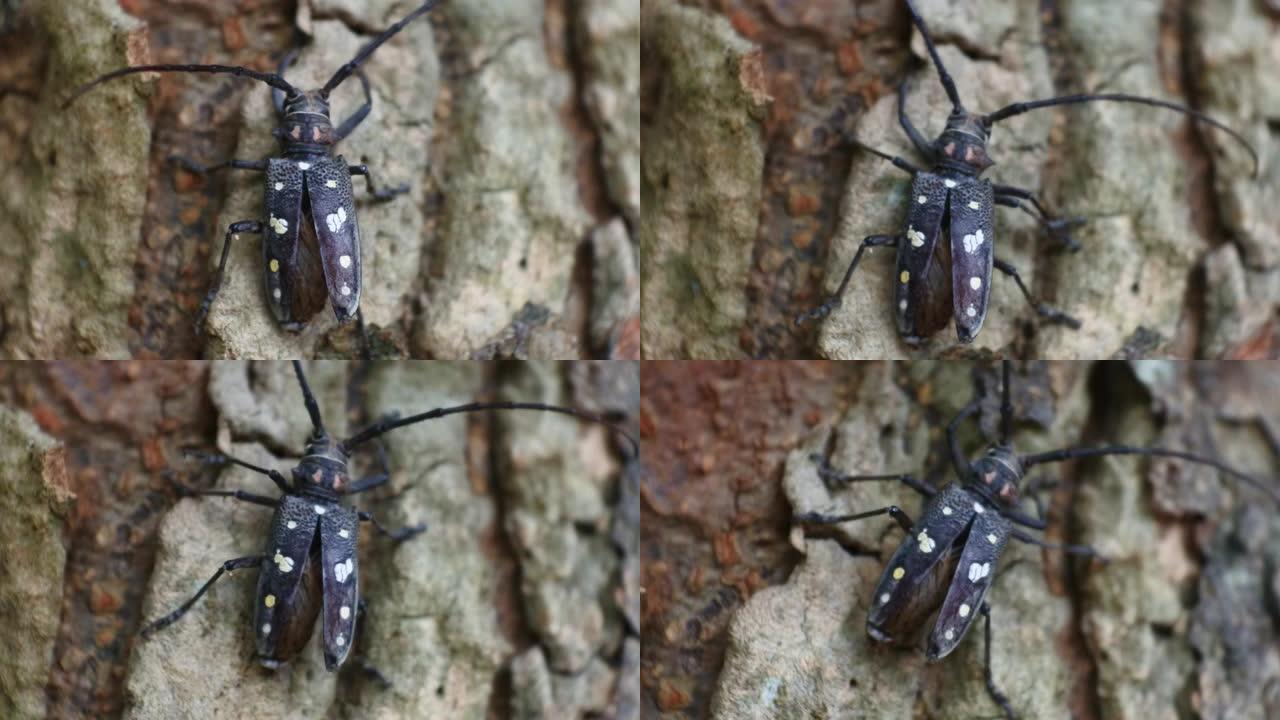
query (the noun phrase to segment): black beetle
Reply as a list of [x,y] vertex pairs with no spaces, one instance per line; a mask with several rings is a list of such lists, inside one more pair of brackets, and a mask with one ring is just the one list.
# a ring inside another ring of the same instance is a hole
[[[1009,539],[1106,561],[1090,546],[1051,544],[1014,526],[1043,531],[1047,525],[1043,505],[1036,499],[1037,517],[1019,511],[1024,476],[1032,466],[1065,460],[1112,455],[1141,455],[1165,457],[1206,465],[1257,489],[1280,505],[1280,489],[1212,459],[1181,451],[1155,447],[1109,446],[1090,448],[1071,448],[1020,456],[1010,441],[1013,408],[1010,400],[1009,361],[1003,361],[1000,440],[975,461],[968,461],[955,434],[960,423],[978,410],[979,400],[970,401],[947,426],[948,446],[958,481],[938,489],[909,474],[846,476],[832,469],[821,455],[812,456],[824,481],[831,486],[870,481],[899,481],[928,498],[917,523],[895,505],[848,515],[802,513],[794,519],[803,525],[819,526],[889,515],[908,534],[887,563],[871,597],[871,606],[866,623],[867,634],[879,642],[911,646],[922,627],[929,629],[925,656],[932,661],[943,659],[957,647],[980,613],[984,618],[985,654],[984,676],[989,694],[1009,718],[1016,717],[1006,697],[997,689],[992,675],[990,609],[984,598],[994,582],[1000,557]],[[1026,495],[1034,499],[1035,488],[1028,487]]]
[[[382,472],[364,479],[351,479],[347,468],[353,450],[396,428],[459,413],[498,410],[533,410],[560,413],[603,424],[619,432],[632,446],[633,457],[639,457],[637,441],[605,418],[575,409],[539,403],[511,402],[482,402],[435,409],[409,417],[387,416],[343,441],[332,437],[326,430],[300,361],[292,362],[313,428],[300,463],[291,471],[291,481],[279,472],[224,455],[196,455],[211,465],[236,465],[268,476],[283,493],[278,499],[236,490],[194,490],[178,485],[188,495],[223,496],[276,509],[263,553],[228,560],[190,599],[168,614],[147,625],[141,632],[145,638],[179,620],[224,573],[256,567],[260,572],[255,603],[256,660],[265,667],[275,669],[289,662],[304,648],[321,613],[325,664],[328,671],[336,671],[346,660],[352,646],[361,602],[356,548],[360,521],[371,522],[376,530],[400,542],[426,530],[422,525],[388,531],[371,514],[342,504],[342,498],[381,487],[391,479],[384,454]],[[385,681],[375,669],[365,668]]]
[[[350,177],[364,175],[376,200],[388,200],[409,190],[408,186],[377,190],[366,165],[348,165],[341,155],[332,155],[335,144],[351,134],[372,110],[372,97],[368,80],[358,68],[386,41],[438,4],[439,0],[430,0],[365,44],[353,59],[341,66],[320,90],[300,91],[282,77],[295,54],[286,55],[278,73],[264,73],[241,67],[217,65],[151,65],[128,67],[107,73],[82,86],[64,104],[64,108],[97,85],[127,75],[146,72],[177,72],[229,74],[270,84],[281,123],[273,132],[282,145],[283,157],[257,161],[233,160],[207,167],[186,159],[177,159],[188,169],[201,174],[225,168],[266,172],[265,199],[268,219],[234,222],[227,230],[215,279],[201,304],[195,322],[198,333],[221,286],[233,236],[242,233],[266,233],[263,245],[265,285],[270,307],[278,323],[287,330],[297,330],[323,308],[327,296],[340,323],[355,317],[364,329],[359,310],[361,283],[360,238]],[[363,83],[365,103],[335,129],[330,119],[329,94],[353,74]]]
[[901,158],[856,144],[913,175],[906,230],[899,234],[864,237],[835,293],[818,307],[798,316],[796,324],[824,317],[838,306],[865,249],[896,244],[897,252],[894,311],[900,336],[913,346],[940,331],[953,317],[959,342],[967,344],[975,339],[987,315],[993,268],[1013,278],[1025,298],[1041,318],[1078,329],[1080,322],[1059,310],[1035,301],[1015,266],[994,256],[994,211],[997,204],[1027,211],[1068,249],[1079,249],[1067,231],[1084,219],[1061,219],[1050,216],[1032,191],[996,184],[979,176],[993,165],[986,148],[993,126],[1003,120],[1043,107],[1099,101],[1138,103],[1177,111],[1228,133],[1249,151],[1257,174],[1258,154],[1240,134],[1203,113],[1171,102],[1119,93],[1070,95],[1034,101],[1014,103],[987,115],[968,111],[961,102],[956,86],[943,64],[926,25],[911,0],[905,2],[912,20],[921,35],[952,107],[942,134],[931,144],[911,122],[905,111],[906,81],[899,87],[898,120],[914,146],[931,164],[926,171]]

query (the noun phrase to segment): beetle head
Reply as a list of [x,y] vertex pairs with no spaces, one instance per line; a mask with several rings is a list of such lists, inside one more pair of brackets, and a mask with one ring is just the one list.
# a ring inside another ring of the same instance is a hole
[[309,492],[329,496],[339,494],[345,490],[350,480],[348,473],[348,457],[338,444],[326,434],[312,436],[307,443],[306,452],[300,463],[292,471],[296,488],[302,492]]
[[962,110],[954,110],[948,118],[946,127],[934,144],[935,153],[942,163],[968,173],[978,176],[995,164],[989,157],[986,150],[986,145],[989,139],[990,127],[982,116]]
[[1003,445],[992,446],[986,455],[973,463],[971,484],[977,487],[980,492],[1007,507],[1015,507],[1019,500],[1019,485],[1024,472],[1021,462],[1010,446]]
[[275,129],[274,134],[286,148],[293,146],[311,146],[326,147],[334,144],[337,140],[331,121],[328,99],[319,91],[310,91],[286,96],[283,124]]

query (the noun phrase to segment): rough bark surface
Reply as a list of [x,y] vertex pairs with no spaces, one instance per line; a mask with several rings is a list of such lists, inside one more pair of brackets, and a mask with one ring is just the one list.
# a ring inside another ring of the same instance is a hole
[[[1206,471],[1173,461],[1109,458],[1097,461],[1048,465],[1033,473],[1062,483],[1049,495],[1049,540],[1093,544],[1112,559],[1108,565],[1073,560],[1014,542],[1002,557],[991,595],[994,679],[1022,717],[1272,717],[1280,706],[1275,571],[1280,529],[1272,501]],[[781,524],[770,539],[789,539],[797,555],[747,593],[729,623],[703,624],[699,582],[683,574],[666,583],[646,570],[646,637],[658,636],[642,670],[646,708],[663,718],[990,718],[1000,714],[983,687],[983,634],[977,625],[954,654],[935,664],[925,663],[921,651],[878,646],[864,632],[870,591],[903,533],[887,518],[875,518],[819,531]],[[1119,442],[1180,447],[1220,457],[1280,487],[1280,450],[1275,443],[1279,386],[1274,363],[1215,365],[1146,361],[1137,363],[1039,364],[1016,368],[1014,441],[1023,454],[1080,444]],[[859,364],[845,386],[854,390],[848,405],[817,414],[812,432],[769,436],[766,453],[784,452],[785,467],[765,477],[777,512],[858,512],[896,504],[918,519],[920,496],[895,483],[858,483],[842,488],[827,487],[816,475],[809,454],[830,452],[833,465],[852,474],[910,472],[937,485],[951,480],[943,430],[946,421],[977,392],[983,400],[981,414],[961,427],[962,445],[973,454],[996,436],[999,401],[991,368],[958,363],[918,363],[908,366]],[[695,507],[706,483],[729,486],[737,475],[720,473],[714,464],[704,478],[672,466],[645,484],[646,497],[660,491],[664,507]],[[709,436],[646,434],[646,458],[716,456]],[[661,649],[683,633],[700,630],[726,651],[692,668]],[[646,419],[675,426],[716,406],[713,398],[652,406],[646,392]],[[694,555],[666,533],[652,534],[658,556]],[[692,543],[706,556],[725,543],[708,532]],[[796,368],[786,383],[799,394],[812,372]],[[666,528],[665,512],[647,502],[645,519]]]
[[30,415],[12,408],[0,407],[0,464],[6,476],[0,486],[0,546],[4,547],[4,572],[0,579],[0,612],[9,620],[0,636],[6,649],[0,661],[0,715],[17,720],[35,720],[46,717],[48,705],[45,689],[57,635],[66,557],[65,520],[74,498],[67,479],[65,447],[41,431]]
[[[297,86],[319,85],[370,38],[416,5],[398,0],[232,1],[175,5],[151,0],[34,0],[6,12],[0,64],[0,177],[13,191],[0,200],[4,301],[0,347],[7,356],[44,358],[85,356],[244,357],[351,356],[358,348],[353,324],[339,327],[327,306],[297,335],[278,329],[265,303],[260,237],[248,234],[233,238],[226,279],[201,336],[190,327],[196,308],[210,285],[230,222],[261,219],[263,187],[259,173],[220,171],[204,179],[172,165],[172,154],[211,164],[233,158],[256,160],[278,154],[269,88],[254,82],[211,76],[138,77],[111,82],[64,111],[60,106],[72,87],[110,69],[149,61],[239,64],[272,71],[288,49],[303,47],[297,63],[286,75]],[[380,187],[408,184],[412,192],[385,204],[372,202],[362,178],[354,178],[362,234],[363,312],[374,333],[374,354],[463,358],[474,354],[555,357],[616,356],[639,306],[615,272],[590,272],[621,261],[602,252],[634,254],[634,239],[578,252],[592,228],[625,218],[634,234],[639,170],[638,62],[639,0],[527,3],[472,0],[444,3],[379,50],[365,66],[373,88],[373,112],[338,150],[351,164],[367,163]],[[334,92],[335,125],[361,105],[359,83],[353,79]],[[624,317],[605,335],[591,332],[587,318],[594,307],[620,304]],[[514,328],[537,341],[492,350]],[[537,322],[520,324],[527,308],[538,309]]]
[[[931,139],[941,130],[950,108],[902,2],[792,4],[781,0],[688,0],[691,23],[652,24],[645,47],[677,47],[702,33],[695,18],[720,13],[731,23],[737,57],[759,53],[762,85],[772,99],[761,135],[741,138],[736,147],[763,161],[710,164],[691,151],[650,168],[651,146],[709,147],[696,126],[721,127],[724,113],[741,113],[741,102],[671,78],[645,97],[645,180],[697,176],[707,166],[723,171],[712,181],[646,196],[645,228],[658,228],[682,207],[710,207],[714,219],[733,213],[753,220],[735,227],[753,250],[744,266],[745,243],[719,248],[730,229],[695,241],[701,251],[674,258],[666,249],[690,234],[673,225],[644,247],[646,289],[644,338],[650,357],[826,357],[834,359],[973,356],[988,351],[1047,359],[1094,359],[1102,357],[1276,357],[1280,209],[1268,202],[1277,189],[1276,82],[1268,73],[1280,41],[1264,3],[1157,0],[1120,4],[1090,0],[1036,2],[917,0],[969,110],[989,111],[1009,102],[1078,92],[1124,92],[1172,100],[1203,110],[1244,134],[1262,156],[1256,180],[1247,153],[1223,133],[1190,125],[1182,115],[1149,107],[1103,103],[1030,113],[999,124],[991,137],[992,180],[1032,190],[1056,215],[1088,219],[1074,234],[1084,249],[1066,253],[1024,214],[1002,207],[995,222],[998,256],[1016,265],[1035,296],[1083,320],[1081,331],[1041,324],[1010,278],[996,273],[988,320],[974,344],[960,347],[950,325],[919,349],[900,342],[891,309],[893,247],[866,253],[840,306],[823,322],[797,328],[791,320],[835,290],[864,236],[902,231],[909,176],[851,144],[854,139],[920,164],[896,117],[897,87],[904,78],[912,84],[907,106],[916,125]],[[712,290],[721,314],[689,312],[697,293]],[[729,187],[737,198],[758,197],[755,213],[715,197]],[[694,51],[713,64],[721,51],[704,41]],[[680,325],[685,343],[662,342],[663,332]],[[651,279],[680,270],[683,282]]]

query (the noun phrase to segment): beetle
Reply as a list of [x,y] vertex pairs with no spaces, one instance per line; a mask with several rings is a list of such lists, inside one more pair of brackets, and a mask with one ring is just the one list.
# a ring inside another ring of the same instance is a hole
[[996,184],[980,176],[993,164],[986,147],[995,123],[1043,107],[1099,101],[1138,103],[1177,111],[1222,130],[1246,147],[1252,158],[1256,178],[1258,154],[1240,134],[1203,113],[1171,102],[1120,93],[1070,95],[1012,104],[987,115],[966,110],[954,83],[943,64],[927,26],[911,0],[905,0],[910,17],[922,37],[952,107],[942,134],[930,144],[906,115],[905,101],[909,88],[906,80],[899,86],[898,120],[914,146],[930,162],[930,170],[921,169],[908,161],[866,146],[855,140],[855,144],[913,175],[906,231],[891,235],[873,235],[863,239],[835,292],[823,304],[796,317],[796,325],[824,317],[841,304],[841,298],[865,250],[894,244],[897,250],[894,308],[899,334],[908,345],[919,345],[953,319],[959,343],[968,344],[975,339],[987,315],[993,268],[1012,278],[1040,319],[1078,329],[1082,325],[1075,317],[1036,301],[1015,266],[995,256],[995,205],[1024,210],[1067,249],[1076,250],[1080,247],[1068,232],[1085,221],[1081,218],[1062,219],[1051,216],[1032,191]]
[[[927,499],[916,523],[898,505],[846,515],[827,515],[816,512],[801,513],[794,519],[803,526],[824,526],[888,515],[908,534],[888,561],[872,595],[865,627],[869,636],[882,643],[911,646],[921,628],[929,628],[925,651],[928,661],[939,661],[958,646],[979,615],[984,616],[984,678],[988,693],[1009,719],[1016,717],[1005,695],[996,687],[991,670],[991,620],[986,595],[995,580],[1000,556],[1010,540],[1106,561],[1092,546],[1053,544],[1020,529],[1044,530],[1047,525],[1043,506],[1036,498],[1037,516],[1019,511],[1023,477],[1035,465],[1074,459],[1114,455],[1140,455],[1166,457],[1208,466],[1261,491],[1280,506],[1280,487],[1271,487],[1256,478],[1215,460],[1179,450],[1118,445],[1089,448],[1070,448],[1027,455],[1017,454],[1010,440],[1013,410],[1010,398],[1010,362],[1002,363],[1000,438],[980,457],[970,463],[956,438],[959,424],[979,409],[979,399],[968,403],[947,426],[948,448],[957,479],[939,490],[909,474],[850,476],[834,470],[823,455],[813,455],[819,476],[831,487],[866,481],[899,481]],[[1024,496],[1034,497],[1038,482],[1032,479]],[[928,621],[936,612],[931,628]]]
[[[410,191],[407,185],[379,190],[366,165],[349,165],[341,155],[333,155],[334,145],[351,134],[370,113],[373,99],[368,81],[359,67],[384,43],[417,18],[429,12],[440,0],[429,0],[364,45],[355,57],[340,67],[319,90],[302,91],[282,78],[297,52],[287,54],[276,73],[264,73],[238,66],[161,64],[125,67],[105,74],[79,87],[63,105],[64,109],[93,88],[112,79],[143,72],[230,74],[263,82],[273,88],[273,99],[282,123],[272,132],[282,145],[282,157],[256,161],[233,160],[207,167],[185,158],[175,158],[184,168],[201,175],[224,168],[265,173],[265,204],[268,219],[236,221],[227,229],[215,279],[197,311],[195,324],[198,335],[224,280],[232,237],[242,234],[263,234],[264,280],[270,308],[277,322],[286,330],[297,331],[325,306],[326,296],[340,324],[356,318],[368,355],[368,343],[359,309],[361,285],[360,239],[351,177],[364,176],[375,199],[383,202]],[[330,117],[329,94],[354,74],[362,82],[365,103],[335,129]]]
[[[372,514],[343,504],[343,498],[378,488],[390,480],[385,453],[380,453],[382,472],[363,479],[352,479],[348,463],[354,450],[391,430],[453,414],[497,410],[538,410],[569,415],[608,426],[630,442],[634,459],[639,455],[639,446],[630,435],[599,415],[561,406],[526,402],[479,402],[441,408],[402,418],[392,413],[346,439],[338,440],[327,432],[300,360],[292,363],[313,429],[299,464],[292,469],[290,482],[282,473],[222,454],[193,454],[204,463],[217,466],[236,465],[268,476],[283,493],[278,499],[238,490],[196,490],[177,484],[182,493],[194,496],[221,496],[275,509],[265,547],[262,553],[227,560],[191,598],[169,613],[148,624],[141,632],[144,639],[181,619],[225,573],[256,568],[259,572],[254,615],[255,659],[266,668],[277,669],[294,659],[308,643],[317,618],[321,618],[325,666],[332,673],[346,661],[354,640],[360,606],[357,543],[360,522],[368,522],[382,534],[398,542],[412,538],[426,529],[422,524],[389,531]],[[374,668],[365,669],[386,682]]]

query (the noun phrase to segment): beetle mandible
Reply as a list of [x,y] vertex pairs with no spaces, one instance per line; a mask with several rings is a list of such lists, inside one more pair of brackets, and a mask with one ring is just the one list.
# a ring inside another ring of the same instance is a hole
[[[425,531],[424,524],[389,531],[370,513],[342,504],[343,498],[384,486],[391,478],[385,455],[381,453],[382,472],[363,479],[351,479],[348,466],[353,450],[394,429],[454,414],[499,410],[533,410],[559,413],[607,425],[630,443],[633,458],[639,457],[639,446],[631,436],[601,416],[567,407],[531,402],[480,402],[440,408],[407,417],[389,415],[342,441],[328,434],[300,361],[292,362],[313,429],[300,462],[292,469],[290,482],[282,473],[225,455],[196,455],[205,463],[218,466],[235,465],[268,476],[283,493],[278,499],[237,490],[195,490],[178,485],[183,494],[198,496],[222,496],[275,509],[264,552],[226,561],[194,595],[170,613],[148,624],[141,632],[145,638],[181,619],[224,573],[253,568],[259,570],[253,622],[257,662],[270,669],[280,668],[298,655],[310,639],[317,617],[321,618],[324,659],[327,670],[334,672],[345,662],[352,647],[360,608],[357,544],[360,522],[369,522],[379,532],[399,542]],[[387,682],[376,669],[365,668],[377,677]]]
[[[232,237],[243,233],[263,234],[264,277],[268,303],[277,322],[286,330],[297,331],[324,306],[326,295],[340,324],[355,318],[364,332],[359,306],[361,286],[360,239],[351,176],[365,176],[374,198],[384,202],[409,191],[408,185],[378,190],[366,165],[348,165],[342,156],[333,154],[335,144],[351,134],[370,113],[373,99],[368,81],[359,67],[384,43],[440,2],[429,0],[368,42],[319,89],[302,91],[281,77],[297,53],[287,54],[276,73],[264,73],[238,66],[160,64],[128,67],[109,72],[78,88],[64,104],[64,108],[101,83],[131,74],[153,72],[229,74],[270,84],[281,125],[273,131],[283,150],[283,157],[260,160],[233,160],[207,167],[179,157],[181,165],[201,175],[221,168],[265,172],[265,203],[268,219],[234,222],[227,230],[215,278],[197,313],[195,324],[198,334],[224,279]],[[365,102],[335,129],[330,117],[329,94],[354,74],[363,86]]]
[[1119,93],[1065,95],[1041,100],[1014,103],[986,115],[965,109],[953,80],[943,64],[927,26],[911,0],[905,2],[912,21],[920,33],[952,107],[942,134],[931,144],[913,124],[905,112],[906,80],[899,86],[898,121],[914,146],[931,163],[928,171],[901,158],[855,143],[913,176],[906,230],[898,234],[869,236],[862,240],[836,291],[821,305],[797,317],[796,324],[824,317],[841,304],[841,298],[865,250],[894,244],[897,248],[894,309],[899,334],[909,345],[917,345],[943,328],[953,317],[959,342],[967,344],[975,339],[987,315],[993,268],[1012,278],[1029,304],[1043,320],[1079,329],[1079,320],[1034,299],[1015,266],[995,256],[995,204],[1020,209],[1032,215],[1042,227],[1069,249],[1079,249],[1068,230],[1084,221],[1080,218],[1054,218],[1030,190],[995,184],[980,175],[994,164],[986,150],[993,126],[1002,120],[1044,107],[1100,101],[1136,103],[1173,110],[1226,132],[1250,152],[1256,177],[1258,154],[1239,133],[1206,115],[1176,103]]
[[[983,615],[985,647],[984,677],[988,693],[1010,719],[1016,716],[1006,696],[996,687],[991,668],[991,620],[986,595],[995,580],[1001,555],[1009,539],[1106,561],[1092,546],[1052,544],[1015,526],[1042,531],[1048,527],[1044,507],[1034,495],[1036,479],[1023,492],[1022,480],[1033,466],[1054,462],[1111,455],[1138,455],[1166,457],[1207,466],[1260,491],[1280,506],[1280,486],[1272,486],[1216,460],[1179,450],[1119,445],[1085,448],[1070,448],[1027,455],[1018,455],[1011,442],[1010,362],[1004,361],[1002,368],[1000,439],[981,457],[970,463],[956,437],[959,424],[979,409],[979,399],[968,403],[947,426],[948,446],[957,481],[938,489],[910,474],[849,476],[832,469],[822,455],[813,455],[820,476],[830,487],[870,481],[899,481],[927,499],[916,523],[897,505],[842,516],[811,512],[796,515],[796,522],[806,526],[823,526],[888,515],[908,534],[888,561],[871,596],[865,630],[878,642],[910,646],[921,628],[929,628],[925,653],[930,662],[943,659],[957,647],[978,616]],[[1035,499],[1036,517],[1018,510],[1023,497]],[[936,611],[936,621],[927,625]]]

